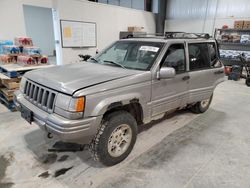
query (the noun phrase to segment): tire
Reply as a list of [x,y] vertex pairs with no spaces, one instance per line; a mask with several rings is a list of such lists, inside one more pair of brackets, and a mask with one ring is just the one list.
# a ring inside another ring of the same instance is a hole
[[206,112],[208,109],[210,105],[213,98],[213,95],[211,95],[211,97],[205,100],[198,102],[191,107],[190,109],[192,112],[197,114]]
[[137,133],[137,123],[134,117],[129,113],[125,111],[118,111],[109,114],[104,118],[101,124],[100,128],[91,145],[91,149],[95,160],[99,161],[103,164],[107,166],[111,166],[121,162],[129,155],[133,148],[136,141]]
[[247,77],[246,80],[245,84],[249,87],[250,87],[250,77]]

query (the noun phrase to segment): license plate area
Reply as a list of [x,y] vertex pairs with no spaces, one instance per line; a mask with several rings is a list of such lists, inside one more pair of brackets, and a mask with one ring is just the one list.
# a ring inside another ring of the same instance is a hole
[[25,119],[25,120],[31,124],[33,121],[33,112],[27,108],[22,106],[21,109],[21,117]]

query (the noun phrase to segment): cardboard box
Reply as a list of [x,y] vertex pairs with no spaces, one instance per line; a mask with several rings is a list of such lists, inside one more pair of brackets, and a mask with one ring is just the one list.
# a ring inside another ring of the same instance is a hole
[[234,24],[234,29],[243,29],[244,23],[244,21],[242,20],[238,20],[240,21],[235,21]]
[[241,37],[241,35],[235,34],[230,35],[232,36],[232,42],[236,43],[240,43]]
[[141,32],[144,28],[145,27],[131,26],[129,27],[128,28],[128,32]]
[[250,29],[250,21],[244,21],[243,29]]
[[221,36],[221,41],[224,42],[228,42],[230,37],[230,35],[226,34],[222,35]]

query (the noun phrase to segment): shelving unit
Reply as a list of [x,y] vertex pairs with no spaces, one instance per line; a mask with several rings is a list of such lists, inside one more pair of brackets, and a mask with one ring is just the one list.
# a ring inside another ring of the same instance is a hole
[[[216,29],[215,32],[214,36],[217,40],[219,44],[220,51],[228,51],[229,53],[229,57],[221,57],[222,62],[227,66],[238,65],[242,64],[241,63],[239,59],[237,59],[237,55],[238,55],[243,52],[249,53],[249,58],[250,56],[250,29]],[[232,39],[227,42],[221,38],[224,35],[233,36],[237,36],[237,35],[241,37],[243,35],[249,35],[249,41],[246,43],[241,43],[241,38],[240,41],[231,41]]]

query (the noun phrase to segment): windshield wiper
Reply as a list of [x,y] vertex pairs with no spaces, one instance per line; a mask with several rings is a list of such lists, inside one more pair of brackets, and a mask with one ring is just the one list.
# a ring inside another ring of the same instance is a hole
[[111,61],[106,60],[102,61],[105,62],[113,64],[117,66],[119,66],[125,69],[126,69],[124,66],[118,63]]
[[97,63],[98,63],[100,62],[96,59],[92,57],[89,59],[92,60],[96,62]]

